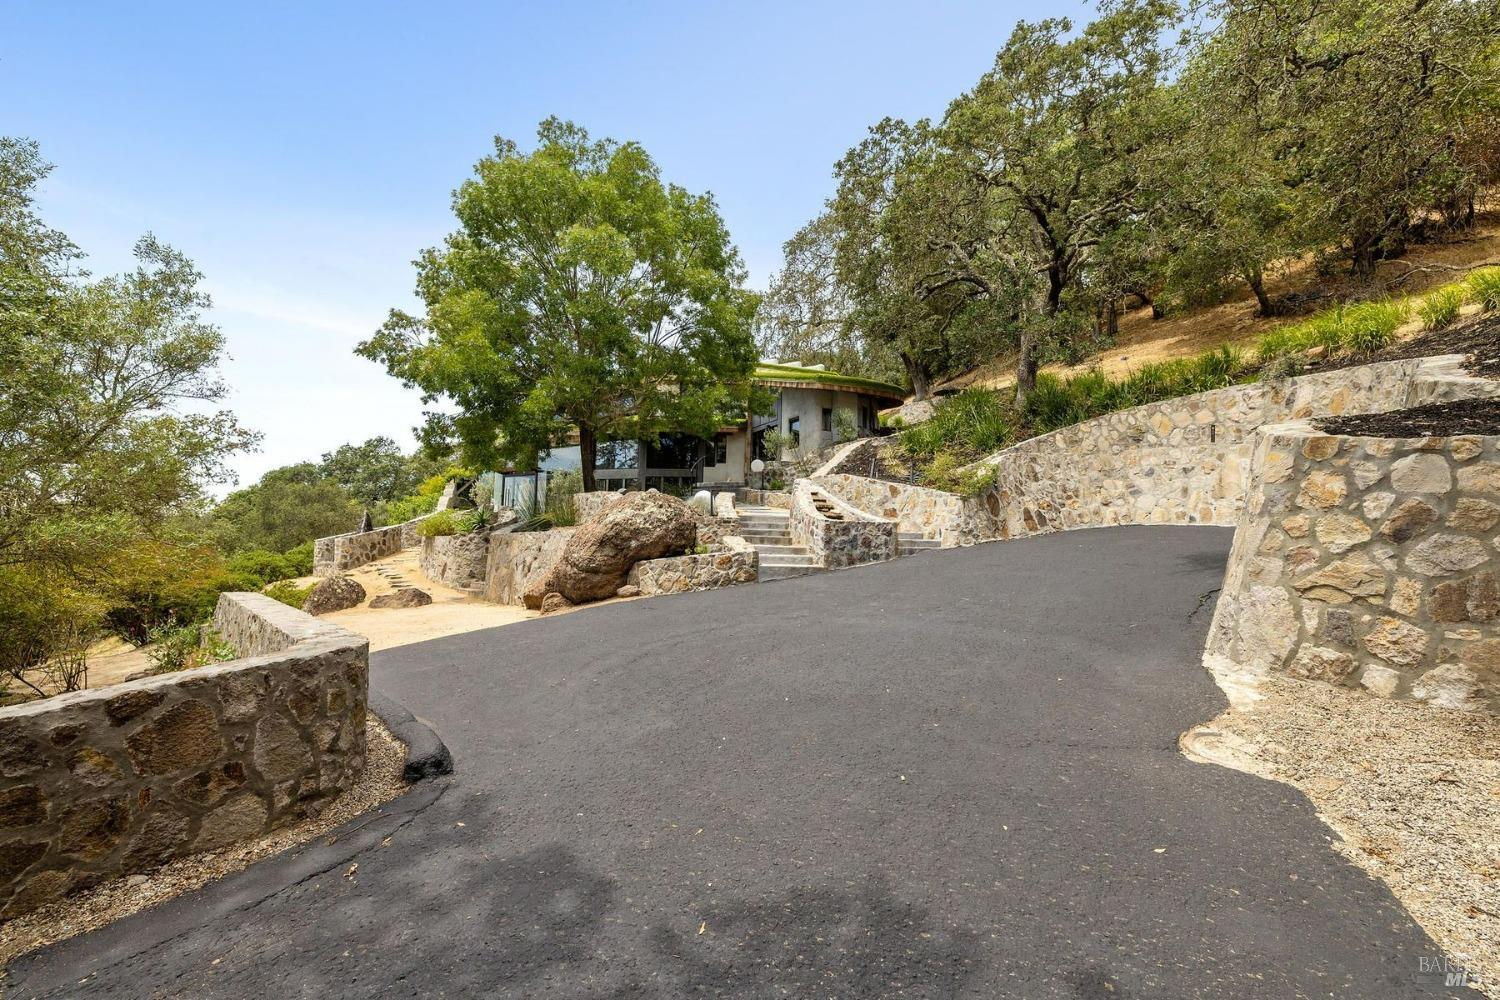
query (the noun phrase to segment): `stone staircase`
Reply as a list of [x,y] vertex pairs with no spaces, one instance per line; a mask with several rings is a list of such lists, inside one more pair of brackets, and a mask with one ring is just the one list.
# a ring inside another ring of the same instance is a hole
[[804,546],[793,545],[791,541],[789,512],[780,508],[740,505],[736,508],[740,519],[740,534],[757,551],[759,558],[759,578],[761,582],[805,575],[823,570]]
[[937,549],[941,547],[941,540],[932,538],[928,538],[918,532],[899,531],[897,537],[897,557],[909,556],[918,552]]

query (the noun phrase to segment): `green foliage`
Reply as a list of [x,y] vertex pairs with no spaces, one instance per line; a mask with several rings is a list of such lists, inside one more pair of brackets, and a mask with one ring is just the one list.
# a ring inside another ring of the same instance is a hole
[[454,535],[463,533],[467,530],[462,526],[468,521],[461,512],[450,509],[436,512],[419,523],[416,530],[419,535],[426,538]]
[[1009,402],[995,392],[979,389],[970,389],[940,402],[929,420],[901,431],[898,438],[903,449],[909,456],[921,458],[933,456],[941,451],[955,451],[961,456],[976,458],[1004,447],[1015,440],[1017,428]]
[[336,483],[357,503],[369,509],[409,495],[425,480],[440,472],[443,463],[424,457],[420,452],[410,456],[403,454],[392,438],[379,436],[358,444],[347,444],[323,455],[319,467],[321,476]]
[[275,582],[302,575],[298,570],[297,562],[289,556],[262,550],[248,550],[236,554],[227,561],[227,569],[229,573],[245,577],[255,577],[267,583]]
[[151,662],[150,673],[160,674],[194,668],[235,659],[237,652],[212,629],[199,624],[179,625],[173,620],[151,629],[146,655]]
[[992,465],[965,468],[967,462],[952,452],[940,450],[922,470],[921,479],[922,484],[931,488],[968,497],[978,496],[995,483],[998,469]]
[[338,483],[324,477],[318,467],[309,462],[270,470],[254,485],[231,493],[211,512],[208,528],[224,550],[230,553],[259,548],[280,553],[313,539],[357,530],[360,520],[360,507]]
[[284,555],[290,570],[289,576],[298,577],[312,575],[314,560],[314,541],[309,540],[287,551]]
[[1418,308],[1418,314],[1422,321],[1425,329],[1432,331],[1443,329],[1456,321],[1466,297],[1466,289],[1461,285],[1450,285],[1438,289],[1428,294]]
[[1486,312],[1500,309],[1500,267],[1487,267],[1473,272],[1466,281],[1468,293],[1472,298]]
[[457,443],[467,464],[480,468],[526,465],[576,431],[582,452],[584,484],[591,489],[598,440],[638,439],[661,430],[682,430],[707,436],[727,420],[739,421],[751,396],[755,348],[750,326],[757,297],[744,289],[744,269],[711,197],[662,183],[656,165],[638,143],[593,140],[577,125],[549,118],[538,129],[538,146],[528,154],[504,138],[454,195],[458,230],[418,260],[418,292],[427,310],[421,318],[396,311],[359,353],[380,362],[403,383],[455,404],[456,413],[433,412],[423,433],[428,445]]
[[265,588],[263,592],[273,599],[300,610],[316,585],[298,586],[288,580],[273,583]]

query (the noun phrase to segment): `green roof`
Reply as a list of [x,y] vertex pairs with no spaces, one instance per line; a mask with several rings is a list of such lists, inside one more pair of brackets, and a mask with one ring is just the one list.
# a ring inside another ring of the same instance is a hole
[[793,382],[808,383],[827,388],[842,389],[890,398],[898,401],[905,400],[906,392],[901,387],[884,381],[840,374],[834,372],[791,365],[760,363],[755,370],[752,377],[757,381],[768,382]]

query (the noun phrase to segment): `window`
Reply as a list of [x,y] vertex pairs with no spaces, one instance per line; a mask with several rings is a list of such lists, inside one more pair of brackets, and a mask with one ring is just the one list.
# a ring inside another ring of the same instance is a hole
[[727,464],[727,439],[725,435],[719,433],[708,444],[707,464],[716,466]]
[[791,447],[795,449],[800,447],[800,417],[793,417],[788,420],[787,428],[787,432],[791,440]]
[[824,433],[833,432],[833,409],[829,408],[823,408],[821,412],[821,428]]

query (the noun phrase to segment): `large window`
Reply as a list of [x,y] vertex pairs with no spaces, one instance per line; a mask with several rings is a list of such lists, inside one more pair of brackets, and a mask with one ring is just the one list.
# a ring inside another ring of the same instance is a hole
[[821,428],[824,433],[832,432],[834,428],[834,412],[832,408],[824,407],[821,412]]
[[790,438],[792,448],[800,448],[800,417],[793,417],[788,420],[787,428],[787,432]]
[[708,444],[708,453],[707,464],[717,466],[727,464],[727,436],[723,434],[717,434]]

